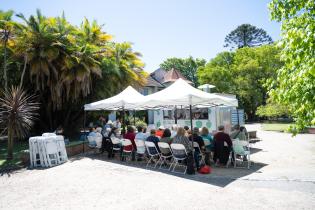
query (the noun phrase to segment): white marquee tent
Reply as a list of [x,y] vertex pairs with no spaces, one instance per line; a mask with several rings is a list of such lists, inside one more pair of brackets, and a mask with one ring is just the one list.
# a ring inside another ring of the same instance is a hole
[[137,91],[133,88],[133,87],[129,86],[127,88],[120,93],[112,97],[102,100],[88,104],[84,105],[84,111],[101,110],[133,110],[134,108],[134,104],[140,101],[143,101],[145,97]]
[[237,99],[232,98],[218,95],[204,92],[193,87],[182,79],[178,79],[178,80],[168,87],[160,91],[144,97],[142,100],[133,105],[138,109],[147,109],[160,107],[175,106],[185,106],[183,107],[199,105],[204,106],[230,106],[237,107],[238,103]]

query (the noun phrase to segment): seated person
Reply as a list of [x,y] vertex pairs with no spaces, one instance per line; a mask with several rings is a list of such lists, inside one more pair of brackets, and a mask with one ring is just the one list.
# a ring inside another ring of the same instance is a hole
[[179,127],[177,131],[177,133],[176,135],[173,139],[172,143],[174,143],[183,144],[185,148],[187,153],[192,152],[193,150],[193,148],[191,143],[188,138],[188,137],[185,136],[186,131],[185,130],[184,128],[180,127]]
[[169,146],[172,142],[171,133],[170,129],[166,128],[163,133],[162,137],[160,141],[163,142],[165,142],[169,144]]
[[135,137],[135,139],[142,140],[146,140],[147,136],[144,132],[144,128],[142,126],[138,126],[137,131],[138,129],[138,132]]
[[95,127],[91,127],[90,130],[89,134],[87,135],[90,136],[97,136],[96,129]]
[[202,137],[204,142],[208,142],[207,146],[205,146],[205,149],[208,151],[213,151],[213,147],[214,143],[212,136],[209,132],[208,128],[204,127],[203,127],[200,134],[201,134],[201,138]]
[[173,126],[172,124],[171,131],[171,137],[174,138],[172,137],[176,136],[177,131],[178,127],[175,123]]
[[191,131],[189,127],[188,126],[184,126],[185,134],[186,137],[189,137],[191,135]]
[[199,155],[205,150],[204,143],[203,139],[202,138],[199,134],[199,128],[196,127],[193,129],[193,133],[189,138],[190,141],[194,140],[193,141],[198,143],[200,150],[196,148],[194,148],[195,150],[194,149],[194,154],[195,164],[198,171],[200,167],[199,162]]
[[235,125],[233,130],[230,134],[231,139],[233,139],[246,140],[246,136],[244,131],[242,130],[241,132],[240,127],[239,125]]
[[160,152],[158,145],[159,140],[160,141],[158,137],[156,135],[156,131],[155,129],[151,129],[150,134],[149,138],[148,136],[146,140],[146,141],[153,142],[155,145],[158,151]]
[[[216,164],[226,165],[231,151],[232,149],[232,142],[230,136],[226,133],[224,131],[224,125],[223,127],[222,125],[218,127],[218,132],[215,134],[214,139],[214,155],[213,159]],[[227,146],[224,145],[224,142],[226,142]]]
[[163,135],[164,130],[164,126],[160,126],[158,130],[157,130],[155,135],[161,138]]
[[123,135],[125,136],[122,136],[126,139],[129,139],[131,141],[132,145],[131,147],[133,148],[126,148],[129,150],[133,149],[131,150],[136,151],[135,136],[134,130],[132,126],[128,126],[127,129],[127,133]]

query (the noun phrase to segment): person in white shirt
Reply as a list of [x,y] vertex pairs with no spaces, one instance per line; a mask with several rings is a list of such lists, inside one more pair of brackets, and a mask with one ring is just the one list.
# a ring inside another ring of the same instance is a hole
[[137,135],[136,133],[135,139],[140,140],[146,140],[147,136],[145,132],[144,134],[144,128],[142,126],[138,126],[137,131],[138,129]]

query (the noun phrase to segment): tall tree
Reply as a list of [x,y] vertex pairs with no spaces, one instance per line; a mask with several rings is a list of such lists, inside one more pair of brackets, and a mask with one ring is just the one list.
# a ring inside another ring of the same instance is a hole
[[0,10],[0,39],[4,46],[3,63],[3,71],[4,87],[6,91],[8,87],[7,68],[7,48],[8,42],[12,35],[12,31],[14,27],[15,23],[15,22],[12,21],[12,17],[14,12],[11,10],[5,12]]
[[245,47],[250,47],[259,46],[264,44],[268,44],[272,43],[272,39],[267,33],[265,30],[249,24],[242,24],[235,29],[226,36],[224,41],[225,43],[224,47],[229,47],[232,49],[237,48],[237,49]]
[[173,68],[180,71],[188,80],[192,81],[195,87],[199,86],[198,85],[197,71],[199,67],[201,67],[205,66],[206,62],[206,60],[202,59],[195,59],[191,56],[187,58],[169,58],[166,60],[161,64],[160,63],[160,67],[167,71],[171,70]]
[[283,48],[281,56],[285,64],[278,72],[276,81],[270,86],[272,87],[271,94],[277,101],[284,105],[289,105],[291,108],[293,116],[296,122],[296,129],[293,131],[298,131],[302,130],[307,126],[315,125],[315,56],[315,49],[314,45],[315,41],[315,5],[314,0],[272,0],[269,6],[271,13],[272,19],[281,22],[282,38],[281,42],[279,43]]
[[249,120],[255,119],[255,114],[257,107],[266,103],[267,95],[267,89],[265,85],[266,82],[275,78],[276,70],[282,66],[282,62],[280,62],[279,53],[279,49],[273,45],[259,46],[261,47],[252,48],[244,47],[246,48],[239,49],[234,52],[224,52],[219,54],[214,58],[208,62],[204,68],[199,68],[198,73],[198,78],[201,83],[209,83],[215,85],[218,92],[235,94],[239,101],[239,106],[243,108],[248,116]]

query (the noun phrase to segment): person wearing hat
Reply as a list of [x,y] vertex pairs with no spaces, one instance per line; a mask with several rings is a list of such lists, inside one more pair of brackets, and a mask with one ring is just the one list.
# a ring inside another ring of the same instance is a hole
[[155,135],[161,138],[162,138],[164,131],[165,127],[164,129],[164,126],[161,125],[156,132],[156,134]]
[[203,139],[202,138],[199,134],[199,129],[198,127],[194,127],[192,135],[189,138],[190,141],[193,141],[198,143],[199,147],[200,148],[194,148],[194,154],[195,164],[198,171],[200,167],[199,161],[199,158],[201,153],[204,152],[205,148]]

